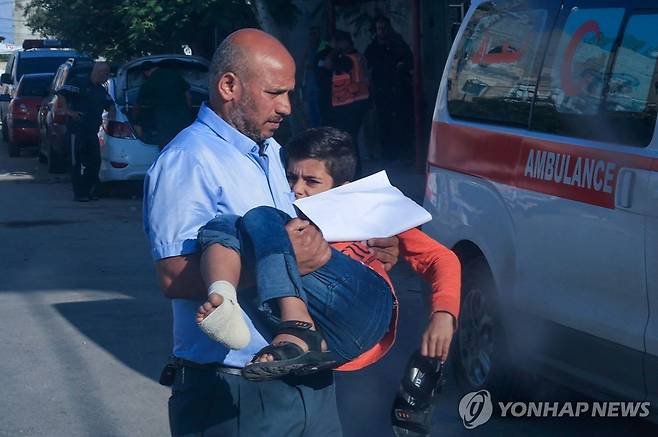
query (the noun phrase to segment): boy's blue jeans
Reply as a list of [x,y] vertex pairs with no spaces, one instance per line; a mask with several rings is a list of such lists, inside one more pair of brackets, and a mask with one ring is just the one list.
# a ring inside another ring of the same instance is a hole
[[294,252],[285,227],[291,217],[277,209],[263,206],[250,210],[242,217],[231,215],[223,215],[212,220],[199,230],[198,241],[203,250],[212,244],[219,244],[237,251],[241,256],[243,265],[255,265],[258,297],[262,308],[266,308],[272,299],[284,297],[298,297],[306,303],[311,316],[321,331],[330,351],[334,352],[345,362],[352,360],[375,345],[388,330],[393,306],[393,297],[387,282],[372,269],[332,248],[331,260],[314,272],[303,276],[299,273]]

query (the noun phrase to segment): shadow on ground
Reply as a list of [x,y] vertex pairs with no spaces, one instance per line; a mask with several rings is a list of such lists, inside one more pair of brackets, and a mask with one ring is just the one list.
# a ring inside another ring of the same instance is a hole
[[113,299],[55,304],[56,310],[85,336],[109,353],[122,363],[150,379],[157,381],[165,361],[171,350],[171,313],[168,305],[156,305],[151,301],[141,301],[137,299]]

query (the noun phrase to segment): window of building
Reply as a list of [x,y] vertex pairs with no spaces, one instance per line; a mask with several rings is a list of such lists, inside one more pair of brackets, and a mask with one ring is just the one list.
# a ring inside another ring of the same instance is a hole
[[543,9],[515,10],[513,6],[519,2],[488,2],[478,7],[468,24],[451,66],[449,78],[448,109],[451,116],[488,122],[527,127],[536,85],[538,65],[542,58],[540,47],[544,35],[548,13]]

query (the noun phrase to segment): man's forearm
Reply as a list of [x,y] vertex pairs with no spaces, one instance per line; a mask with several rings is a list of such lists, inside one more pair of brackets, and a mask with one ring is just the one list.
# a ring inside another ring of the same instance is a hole
[[197,253],[185,256],[178,256],[164,259],[156,262],[155,267],[161,289],[163,293],[167,298],[198,299],[207,297],[207,290],[203,281],[200,270],[200,257]]

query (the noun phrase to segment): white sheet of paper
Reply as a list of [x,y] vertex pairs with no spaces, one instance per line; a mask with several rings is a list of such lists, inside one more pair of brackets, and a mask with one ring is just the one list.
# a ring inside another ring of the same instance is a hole
[[296,200],[293,204],[320,228],[327,242],[350,241],[361,241],[373,238],[389,237],[418,226],[431,220],[431,214],[411,199],[407,197],[398,189],[391,185],[385,170],[372,175],[316,195]]

